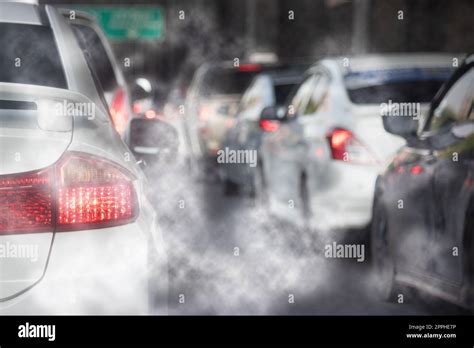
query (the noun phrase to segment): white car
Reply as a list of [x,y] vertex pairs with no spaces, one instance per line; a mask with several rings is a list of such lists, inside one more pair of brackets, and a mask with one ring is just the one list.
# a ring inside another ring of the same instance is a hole
[[309,69],[303,82],[290,98],[282,119],[268,115],[268,121],[274,123],[273,131],[264,133],[261,148],[261,163],[263,170],[257,172],[263,177],[256,181],[264,186],[257,190],[267,197],[270,211],[278,216],[298,223],[304,221],[306,225],[322,230],[364,228],[370,223],[376,176],[385,164],[404,143],[402,138],[387,133],[383,128],[382,113],[395,111],[396,107],[412,107],[412,112],[421,114],[452,70],[453,55],[413,55],[372,55],[344,58],[324,59]]
[[167,261],[162,237],[156,221],[156,213],[144,194],[145,177],[112,124],[105,99],[92,74],[70,26],[56,9],[47,5],[42,7],[23,3],[0,3],[0,159],[0,314],[85,314],[166,313],[168,282]]

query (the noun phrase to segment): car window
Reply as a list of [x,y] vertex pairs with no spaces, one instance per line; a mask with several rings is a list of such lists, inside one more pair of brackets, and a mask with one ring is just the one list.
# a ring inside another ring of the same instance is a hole
[[[311,75],[304,80],[298,88],[293,96],[289,105],[289,111],[290,109],[289,115],[290,117],[300,115],[302,115],[305,110],[310,97],[314,87],[316,80],[316,75]],[[294,111],[292,116],[291,109]]]
[[2,48],[0,51],[0,82],[40,85],[59,88],[67,88],[67,84],[61,60],[51,28],[45,26],[10,23],[0,23],[0,44]]
[[344,76],[344,80],[348,95],[352,103],[357,104],[377,104],[386,103],[390,100],[397,103],[410,102],[429,103],[452,72],[452,68],[417,68],[409,69],[404,69],[379,70],[359,72],[353,72]]
[[113,67],[102,42],[98,34],[93,28],[79,24],[73,24],[72,26],[77,39],[81,48],[84,52],[90,66],[94,71],[104,92],[113,92],[117,89],[118,85]]
[[240,71],[236,69],[231,69],[215,68],[207,71],[202,80],[201,84],[198,88],[198,92],[200,96],[222,95],[237,94],[241,94],[247,88],[254,77],[256,76],[256,72],[252,72]]
[[276,104],[279,105],[284,104],[290,94],[295,87],[297,85],[294,83],[290,83],[288,84],[282,84],[274,85],[274,92]]
[[310,115],[316,113],[321,105],[322,105],[328,92],[329,84],[329,80],[328,76],[324,74],[319,74],[315,87],[312,92],[305,109],[303,115]]
[[434,111],[429,128],[430,131],[435,131],[445,127],[453,123],[459,123],[466,120],[474,120],[474,114],[473,106],[474,100],[474,68],[472,68],[464,74],[451,88],[435,110]]

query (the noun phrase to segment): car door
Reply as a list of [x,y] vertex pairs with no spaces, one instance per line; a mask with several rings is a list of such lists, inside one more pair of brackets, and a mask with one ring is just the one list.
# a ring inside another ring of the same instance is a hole
[[[236,151],[245,149],[249,131],[253,123],[257,123],[259,113],[262,103],[262,98],[260,88],[259,78],[257,77],[243,94],[239,104],[237,119],[236,125],[228,133],[226,137],[225,146],[227,146],[231,149]],[[235,163],[237,164],[226,164],[226,171],[229,178],[235,182],[240,183],[245,181],[245,175],[244,168],[248,165]]]
[[300,180],[304,158],[304,131],[303,133],[304,122],[299,121],[304,114],[317,80],[316,75],[312,74],[307,76],[289,99],[287,117],[280,125],[276,132],[268,133],[264,135],[265,149],[265,173],[271,194],[275,194],[277,199],[286,201],[295,199],[299,196]]
[[451,87],[434,111],[430,121],[429,129],[432,133],[430,141],[436,149],[434,153],[436,164],[434,175],[434,182],[435,200],[437,209],[438,223],[434,234],[431,234],[435,248],[432,249],[433,270],[436,276],[452,284],[461,285],[463,278],[466,252],[473,252],[467,249],[466,240],[473,231],[466,231],[466,219],[473,218],[468,215],[468,206],[473,203],[472,198],[472,181],[474,173],[474,67],[469,68]]

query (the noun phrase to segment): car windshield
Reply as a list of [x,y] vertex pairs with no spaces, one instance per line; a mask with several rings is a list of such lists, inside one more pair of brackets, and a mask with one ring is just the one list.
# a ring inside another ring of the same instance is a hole
[[205,74],[198,93],[202,96],[207,96],[217,94],[222,94],[226,95],[231,94],[241,94],[247,88],[257,72],[249,71],[241,71],[234,69],[212,69]]
[[0,23],[0,45],[3,47],[0,51],[0,82],[27,84],[38,85],[61,88],[67,88],[67,84],[60,57],[51,28],[45,26],[8,23]]
[[394,102],[412,102],[427,103],[431,101],[445,80],[450,76],[452,69],[446,68],[427,68],[423,69],[417,68],[415,69],[401,69],[355,72],[347,74],[344,78],[345,85],[351,102],[355,104],[378,104],[390,101]]

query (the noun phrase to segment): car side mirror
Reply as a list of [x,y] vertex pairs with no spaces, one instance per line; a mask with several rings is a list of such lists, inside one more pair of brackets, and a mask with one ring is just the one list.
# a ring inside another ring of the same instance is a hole
[[281,106],[271,106],[263,109],[260,116],[260,120],[277,121],[281,121],[285,120],[287,116],[286,109],[285,107]]
[[270,106],[272,107],[267,107],[262,110],[259,121],[259,126],[263,132],[274,132],[278,130],[280,126],[280,122],[286,120],[286,108],[281,106]]
[[419,124],[419,116],[395,115],[388,113],[382,115],[383,125],[385,130],[390,133],[396,135],[400,136],[408,140],[417,137],[417,133]]
[[129,146],[137,159],[146,161],[147,165],[153,165],[153,163],[164,158],[173,160],[176,156],[179,146],[179,142],[177,130],[174,127],[167,123],[158,119],[135,118],[130,121],[130,124],[128,140]]

